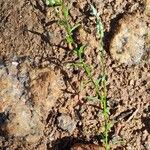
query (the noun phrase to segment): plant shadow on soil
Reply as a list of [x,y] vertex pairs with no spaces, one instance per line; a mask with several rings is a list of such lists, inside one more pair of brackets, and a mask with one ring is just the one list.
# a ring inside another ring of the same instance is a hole
[[150,135],[150,118],[148,117],[143,117],[142,119],[142,123],[143,122],[145,127],[143,128],[147,130]]
[[8,119],[9,115],[3,112],[1,113],[0,114],[0,137],[5,137],[5,139],[7,139],[9,135],[8,134],[6,130],[5,131],[5,126]]
[[[30,4],[36,9],[40,11],[42,14],[46,16],[46,5],[44,0],[39,1],[35,1],[36,4],[34,5],[32,2],[32,0],[29,0]],[[41,3],[43,4],[40,4]]]
[[48,149],[51,150],[70,150],[73,143],[73,141],[74,139],[70,137],[64,137],[64,138],[56,140],[57,141],[54,141],[51,148],[49,146]]
[[[87,141],[83,139],[79,138],[69,137],[65,137],[61,139],[59,139],[53,142],[52,147],[48,147],[48,150],[71,150],[71,147],[75,144],[91,144],[94,142],[92,141]],[[101,137],[95,136],[94,139],[97,139]]]

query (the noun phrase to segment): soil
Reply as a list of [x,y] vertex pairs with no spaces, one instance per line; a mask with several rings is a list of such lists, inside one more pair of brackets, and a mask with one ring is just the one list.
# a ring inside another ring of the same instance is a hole
[[[87,81],[87,77],[82,69],[72,67],[71,62],[75,62],[77,58],[73,55],[72,51],[67,45],[65,39],[65,30],[57,24],[58,19],[55,15],[53,8],[45,5],[44,0],[0,0],[0,35],[1,33],[0,42],[0,149],[5,150],[43,150],[52,149],[56,150],[81,149],[103,149],[100,136],[102,131],[101,127],[104,120],[100,104],[97,100],[89,101],[86,97],[94,94],[93,90],[91,86],[82,87],[81,84]],[[150,150],[150,29],[150,0],[140,0],[90,0],[72,0],[69,4],[70,17],[71,25],[81,21],[81,26],[74,32],[74,38],[78,44],[86,44],[85,58],[87,63],[93,66],[92,73],[94,78],[98,77],[101,69],[99,65],[98,51],[98,41],[95,37],[96,31],[94,18],[90,13],[90,4],[94,4],[100,14],[103,23],[105,27],[104,42],[106,53],[108,82],[107,80],[108,100],[108,104],[110,108],[110,117],[114,124],[110,134],[111,149],[118,150]]]

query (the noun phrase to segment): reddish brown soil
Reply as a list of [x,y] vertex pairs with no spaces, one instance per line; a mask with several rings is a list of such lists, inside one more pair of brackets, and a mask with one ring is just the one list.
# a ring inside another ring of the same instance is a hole
[[[104,120],[101,108],[98,101],[90,101],[85,97],[94,94],[93,89],[89,86],[81,88],[82,81],[87,81],[87,78],[83,70],[72,67],[69,62],[74,62],[76,58],[65,42],[65,30],[56,23],[58,19],[55,15],[52,8],[45,5],[43,0],[0,0],[0,12],[1,16],[0,21],[0,119],[0,149],[15,150],[45,150],[49,149],[60,150],[69,150],[75,143],[74,149],[88,148],[103,149],[101,146],[92,146],[93,143],[101,145],[101,138],[100,136],[102,123]],[[98,42],[95,36],[96,33],[94,17],[90,15],[90,3],[94,4],[99,12],[105,27],[104,45],[107,53],[107,68],[108,80],[107,84],[108,94],[108,103],[110,107],[110,117],[114,123],[110,136],[111,148],[115,150],[150,150],[150,44],[150,0],[136,0],[90,0],[74,0],[69,3],[70,15],[70,20],[72,24],[81,22],[81,27],[75,31],[74,36],[78,44],[82,43],[87,45],[85,56],[86,62],[94,67],[92,73],[94,78],[98,77],[101,69],[99,65],[98,50]],[[89,145],[84,146],[85,143]]]

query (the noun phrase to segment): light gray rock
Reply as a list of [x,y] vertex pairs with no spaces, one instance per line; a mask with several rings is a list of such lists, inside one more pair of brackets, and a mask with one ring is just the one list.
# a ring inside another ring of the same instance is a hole
[[59,116],[57,120],[58,122],[58,126],[62,129],[69,132],[70,134],[75,130],[77,122],[68,115],[64,114],[60,116],[60,118]]

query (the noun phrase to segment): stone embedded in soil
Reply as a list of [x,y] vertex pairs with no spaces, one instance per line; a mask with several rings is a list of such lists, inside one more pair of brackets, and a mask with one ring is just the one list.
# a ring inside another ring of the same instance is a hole
[[39,140],[40,137],[44,128],[44,127],[41,121],[40,122],[40,118],[34,111],[32,112],[29,107],[24,104],[23,102],[20,102],[18,103],[12,107],[10,113],[12,114],[9,117],[9,121],[6,128],[9,133],[9,134],[17,136],[26,136],[32,134],[32,141],[36,141]]
[[5,65],[1,66],[0,71],[0,113],[7,114],[7,117],[2,122],[3,130],[7,132],[10,135],[17,137],[25,137],[29,143],[33,143],[38,142],[43,135],[44,125],[43,121],[46,117],[51,108],[55,106],[56,101],[62,94],[60,83],[59,76],[55,75],[54,71],[48,68],[42,69],[34,69],[28,66],[28,62],[20,63],[13,62]]
[[9,108],[17,103],[22,94],[24,89],[22,84],[20,84],[18,80],[16,75],[17,75],[18,72],[16,67],[12,65],[9,65],[7,68],[3,66],[0,70],[0,86],[1,84],[0,89],[0,112],[4,112],[4,111],[9,109]]
[[148,35],[149,31],[147,26],[145,17],[143,15],[143,17],[137,14],[137,15],[132,16],[128,15],[119,22],[119,26],[118,30],[116,34],[112,40],[110,46],[110,52],[113,58],[121,63],[124,63],[128,65],[136,64],[140,62],[145,53],[146,53],[147,49],[145,49],[146,41],[148,39]]
[[75,130],[77,122],[68,115],[64,114],[60,116],[57,118],[58,123],[58,127],[59,127],[64,130],[69,132],[70,134]]
[[[26,93],[26,89],[24,85],[24,82],[20,82],[18,75],[19,75],[19,71],[17,67],[16,63],[9,63],[8,65],[1,67],[0,72],[0,113],[4,113],[8,115],[8,116],[4,122],[6,124],[3,126],[3,130],[6,130],[8,134],[15,136],[23,137],[27,136],[32,135],[32,136],[29,141],[30,142],[37,142],[42,134],[43,128],[43,124],[40,119],[41,119],[38,115],[33,109],[33,108],[28,106],[25,102],[29,100],[27,96],[25,100],[24,93]],[[29,79],[28,78],[24,79],[25,81]]]

